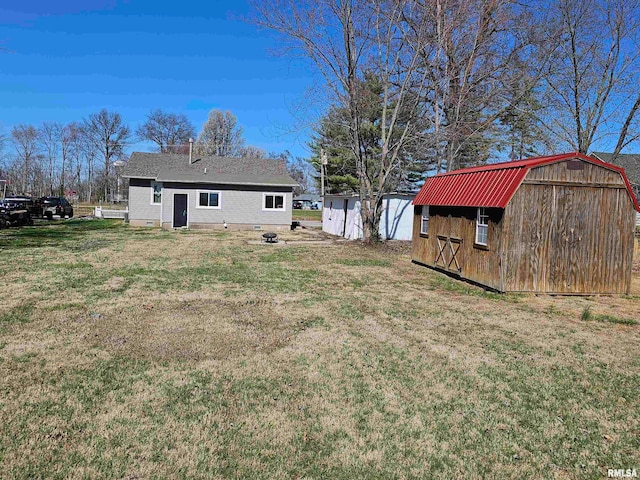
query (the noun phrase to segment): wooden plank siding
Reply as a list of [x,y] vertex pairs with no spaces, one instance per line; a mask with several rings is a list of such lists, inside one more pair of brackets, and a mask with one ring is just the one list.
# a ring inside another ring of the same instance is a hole
[[532,169],[505,209],[505,220],[503,225],[502,276],[505,290],[571,294],[576,293],[629,293],[633,252],[633,230],[635,211],[620,174],[585,162],[582,170],[568,168],[568,161]]
[[582,160],[569,160],[531,168],[504,210],[498,208],[486,209],[490,216],[488,250],[474,244],[475,234],[476,207],[462,207],[430,206],[429,237],[420,236],[421,207],[415,207],[414,219],[412,260],[434,268],[450,270],[435,262],[439,251],[438,237],[459,239],[460,251],[458,260],[460,277],[479,283],[500,291],[527,292],[542,292],[560,294],[629,294],[634,250],[634,231],[636,211],[620,173]]
[[576,159],[532,168],[526,176],[525,181],[541,181],[577,183],[584,184],[588,183],[597,184],[615,184],[625,188],[625,184],[621,176],[618,172],[604,168],[600,166]]
[[[486,209],[489,217],[488,247],[475,245],[475,225],[477,209],[472,207],[442,207],[430,206],[429,232],[427,236],[420,235],[421,207],[415,207],[414,214],[412,260],[421,264],[445,271],[487,286],[497,290],[501,290],[499,262],[498,254],[499,250],[502,214],[502,209]],[[442,267],[442,262],[436,263],[440,250],[438,236],[441,238],[440,245],[443,245],[444,239],[452,239],[455,244],[454,249],[458,247],[459,239],[459,249],[456,256],[460,269]]]

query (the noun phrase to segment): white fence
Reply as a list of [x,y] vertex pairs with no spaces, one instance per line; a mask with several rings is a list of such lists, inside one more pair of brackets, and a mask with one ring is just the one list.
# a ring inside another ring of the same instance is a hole
[[129,214],[128,208],[124,210],[113,210],[105,209],[100,206],[95,207],[94,215],[96,218],[115,219],[119,219],[128,220],[128,212]]
[[640,226],[640,213],[636,213],[636,226]]

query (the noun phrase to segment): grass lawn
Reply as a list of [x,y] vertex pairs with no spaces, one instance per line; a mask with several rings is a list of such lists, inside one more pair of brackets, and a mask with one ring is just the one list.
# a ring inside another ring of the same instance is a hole
[[322,221],[322,210],[299,210],[296,209],[292,210],[292,220]]
[[[4,295],[0,310],[0,472],[8,478],[303,478],[307,479],[436,478],[605,478],[608,468],[640,468],[640,278],[635,274],[632,296],[583,298],[492,294],[411,264],[406,246],[366,248],[357,243],[269,245],[246,244],[258,238],[258,232],[175,232],[129,228],[116,221],[69,221],[38,227],[0,231],[0,268]],[[281,238],[300,241],[314,237],[303,231],[283,232]]]

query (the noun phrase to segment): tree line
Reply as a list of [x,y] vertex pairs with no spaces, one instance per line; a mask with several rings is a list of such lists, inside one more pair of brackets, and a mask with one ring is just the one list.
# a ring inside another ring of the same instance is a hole
[[114,166],[126,159],[124,152],[124,146],[131,136],[129,127],[124,124],[119,114],[102,110],[87,117],[78,122],[63,124],[59,122],[44,122],[38,126],[27,124],[14,125],[9,133],[4,133],[0,136],[3,158],[0,167],[0,179],[7,181],[7,193],[22,195],[40,196],[45,195],[62,195],[70,191],[78,192],[83,199],[106,199],[113,182],[111,178]]
[[307,191],[312,187],[306,163],[287,152],[269,153],[260,148],[245,144],[243,130],[234,114],[228,111],[212,110],[198,133],[191,121],[183,114],[172,113],[157,109],[150,112],[143,123],[134,131],[123,120],[119,113],[103,109],[78,121],[65,124],[58,122],[44,122],[37,126],[29,124],[17,124],[8,132],[0,132],[0,180],[7,181],[7,194],[39,196],[50,195],[71,196],[81,201],[118,201],[126,197],[126,184],[120,178],[121,170],[128,160],[127,147],[136,141],[152,141],[157,152],[171,154],[189,154],[189,139],[195,139],[194,150],[196,155],[211,155],[225,157],[241,157],[278,158],[286,160],[289,172],[301,184],[300,191]]
[[640,13],[637,0],[543,0],[531,3],[511,0],[255,0],[253,22],[275,33],[286,54],[306,57],[322,81],[327,103],[311,142],[312,162],[319,171],[322,156],[326,156],[329,191],[353,191],[360,195],[365,240],[377,239],[383,194],[395,189],[414,188],[429,174],[485,163],[490,159],[513,159],[572,150],[587,154],[595,146],[614,152],[614,157],[639,139],[640,127],[638,120],[640,67],[638,40]]

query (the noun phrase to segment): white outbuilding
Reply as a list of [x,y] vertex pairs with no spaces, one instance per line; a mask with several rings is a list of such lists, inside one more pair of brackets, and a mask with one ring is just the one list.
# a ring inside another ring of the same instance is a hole
[[[363,239],[363,226],[360,201],[358,195],[342,195],[326,194],[324,199],[322,223],[324,232],[352,240]],[[382,240],[412,240],[413,208],[412,202],[416,193],[390,193],[383,196],[383,210],[380,222],[380,235]]]

